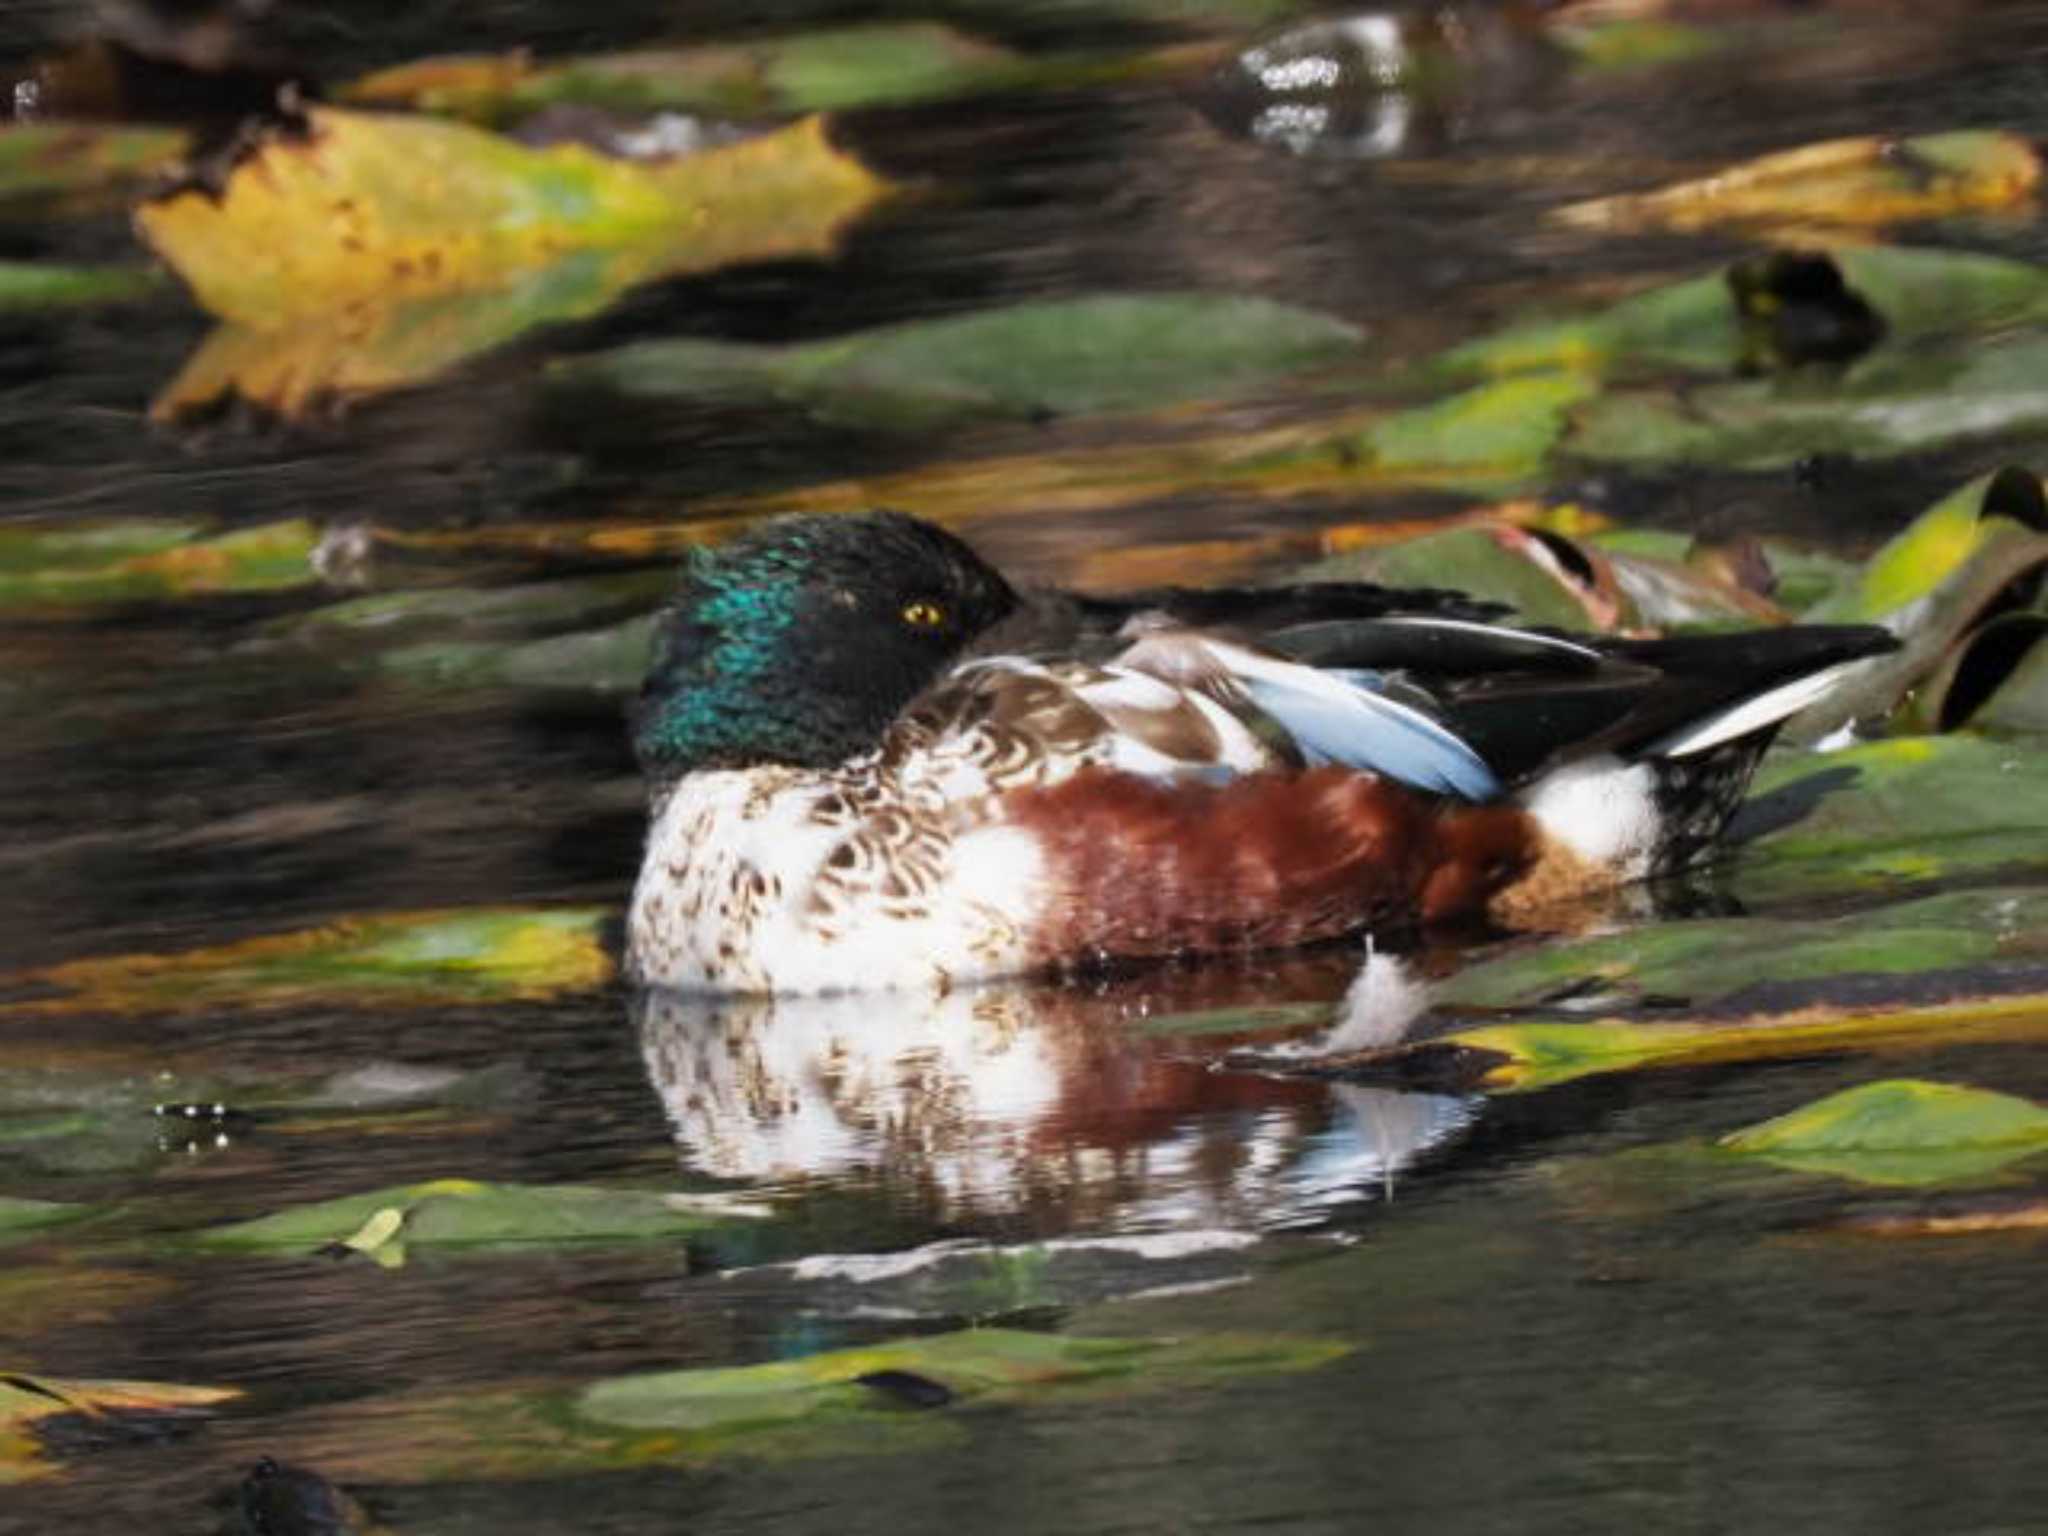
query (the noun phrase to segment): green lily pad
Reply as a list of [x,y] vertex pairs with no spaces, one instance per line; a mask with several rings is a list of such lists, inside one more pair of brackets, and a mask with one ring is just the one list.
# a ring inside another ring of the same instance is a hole
[[1223,398],[1275,375],[1359,353],[1360,331],[1334,318],[1256,298],[1190,293],[1106,295],[1025,304],[940,320],[915,322],[804,345],[768,347],[688,340],[648,342],[554,365],[556,378],[639,396],[789,402],[828,420],[907,431],[973,415],[1020,417],[1130,409],[1182,400]]
[[184,953],[98,957],[13,974],[8,980],[36,994],[0,1006],[0,1014],[177,1013],[232,1007],[266,1008],[322,1002],[384,1006],[540,999],[602,986],[614,970],[599,936],[608,908],[490,908],[363,916],[313,928]]
[[1785,735],[1788,741],[1816,741],[1854,720],[1889,716],[1908,700],[1907,719],[1940,720],[1945,711],[1923,685],[1950,665],[1968,636],[2005,603],[2014,587],[2048,569],[2048,512],[2039,477],[2027,468],[2010,466],[1971,481],[1922,514],[1804,616],[1813,622],[1878,622],[1892,629],[1901,641],[1899,650],[1853,667],[1827,696],[1792,721]]
[[536,1478],[619,1468],[919,1453],[966,1437],[985,1406],[1018,1415],[1070,1405],[1212,1389],[1241,1378],[1317,1369],[1351,1352],[1352,1344],[1314,1337],[1243,1333],[1154,1337],[1079,1336],[971,1329],[741,1368],[667,1371],[616,1377],[573,1390],[504,1390],[398,1397],[381,1402],[373,1439],[364,1439],[359,1412],[343,1432],[353,1449],[330,1462],[335,1475],[369,1481]]
[[1872,1184],[1920,1186],[1978,1180],[2048,1148],[2048,1109],[2009,1095],[1936,1082],[1899,1079],[1868,1084],[1828,1096],[1801,1109],[1723,1137],[1721,1147],[1802,1171],[1824,1173]]
[[[1724,274],[1718,272],[1642,292],[1586,316],[1521,321],[1498,333],[1450,348],[1430,366],[1437,372],[1457,379],[1557,369],[1627,374],[1671,372],[1727,377],[1745,355],[1742,320]],[[1957,251],[1874,247],[1830,251],[1845,281],[1884,317],[1891,344],[1988,332],[2048,317],[2048,268],[2010,259]]]
[[651,1191],[580,1186],[530,1186],[443,1179],[340,1198],[197,1234],[191,1241],[210,1249],[312,1252],[337,1243],[358,1249],[390,1267],[403,1262],[405,1248],[422,1245],[463,1248],[666,1241],[716,1229],[734,1219],[729,1210],[701,1198]]

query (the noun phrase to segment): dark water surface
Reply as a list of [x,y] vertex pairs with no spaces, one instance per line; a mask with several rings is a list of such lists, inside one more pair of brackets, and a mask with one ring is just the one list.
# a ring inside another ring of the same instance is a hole
[[[0,1194],[120,1205],[108,1222],[0,1250],[0,1366],[54,1375],[222,1383],[250,1394],[202,1429],[75,1455],[58,1477],[0,1490],[0,1531],[234,1530],[223,1496],[262,1454],[327,1472],[399,1532],[1445,1530],[2022,1532],[2048,1524],[2039,1237],[1884,1243],[1836,1228],[1875,1197],[1788,1176],[1710,1181],[1660,1155],[1879,1075],[1867,1062],[1829,1059],[1608,1079],[1519,1099],[1285,1079],[1225,1064],[1230,1039],[1158,1030],[1160,1017],[1227,1004],[1337,998],[1356,966],[1353,953],[953,998],[720,1003],[599,991],[559,1001],[0,1018],[0,1064],[60,1103],[121,1090],[139,1107],[86,1154],[0,1140]],[[1761,67],[1713,62],[1592,82],[1512,43],[1455,110],[1423,115],[1391,155],[1290,154],[1176,81],[851,113],[840,137],[928,193],[862,225],[837,263],[759,265],[636,292],[603,318],[529,337],[430,387],[297,427],[238,416],[173,431],[143,414],[208,325],[178,293],[120,311],[0,321],[0,518],[199,516],[427,530],[686,514],[692,502],[932,462],[1115,440],[1100,419],[955,429],[905,444],[762,408],[583,409],[542,395],[544,360],[655,334],[777,342],[1081,291],[1199,288],[1260,295],[1338,314],[1406,357],[1472,334],[1536,300],[1726,261],[1736,239],[1567,240],[1537,219],[1551,205],[1668,179],[1666,172],[1838,135],[1995,126],[2048,136],[2048,5],[1812,9],[1810,33]],[[637,861],[641,805],[612,700],[378,682],[338,652],[277,643],[278,625],[341,594],[311,591],[0,622],[0,967],[211,945],[359,913],[511,903],[623,903]],[[650,1367],[742,1365],[990,1321],[1102,1335],[1290,1334],[1352,1347],[1330,1365],[1091,1400],[940,1411],[926,1445],[503,1480],[413,1451],[389,1404],[517,1384],[565,1387]],[[359,1260],[190,1254],[173,1234],[392,1184],[455,1178],[728,1191],[774,1214],[700,1243]],[[1593,477],[1548,488],[1665,527],[1799,531],[1859,553],[1965,474],[2043,449],[2023,441],[1825,476]],[[627,46],[665,35],[673,6],[283,7],[284,38],[337,77],[429,52],[531,45],[550,53]],[[1112,513],[1004,515],[968,531],[1020,575],[1068,578],[1102,552],[1447,511],[1459,497],[1383,492],[1255,505],[1169,496]],[[147,1116],[151,1080],[261,1084],[392,1065],[490,1072],[488,1093],[458,1108],[166,1130]],[[974,8],[955,16],[1031,47],[1229,37],[1224,22]],[[0,254],[106,260],[132,248],[119,215],[0,226]],[[2012,1047],[1910,1057],[1902,1069],[2048,1096],[2040,1054]],[[1946,226],[1945,242],[2042,259],[2048,239],[2032,215]],[[16,66],[69,11],[35,6],[0,60]],[[782,4],[744,18],[800,24],[873,13]],[[1280,391],[1232,409],[1248,427],[1288,415]],[[1562,167],[1540,177],[1498,173],[1509,155]]]

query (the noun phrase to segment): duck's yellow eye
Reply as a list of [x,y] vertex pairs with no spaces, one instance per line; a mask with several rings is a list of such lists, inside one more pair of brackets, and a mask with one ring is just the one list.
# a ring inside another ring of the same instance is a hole
[[946,622],[946,613],[938,604],[923,600],[908,602],[902,609],[900,616],[905,623],[915,628],[938,628]]

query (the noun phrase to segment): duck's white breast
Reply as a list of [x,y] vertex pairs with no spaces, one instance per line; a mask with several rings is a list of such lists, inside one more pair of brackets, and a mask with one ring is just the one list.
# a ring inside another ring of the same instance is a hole
[[766,768],[694,774],[680,782],[654,816],[628,922],[628,966],[641,982],[692,991],[809,993],[890,988],[931,988],[1024,970],[1032,963],[1028,940],[1043,897],[1042,857],[1035,839],[1018,828],[979,823],[943,793],[913,793],[868,774]]

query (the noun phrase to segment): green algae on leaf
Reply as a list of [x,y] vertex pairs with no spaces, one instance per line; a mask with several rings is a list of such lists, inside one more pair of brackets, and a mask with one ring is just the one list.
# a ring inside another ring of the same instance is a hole
[[387,652],[379,660],[380,669],[390,676],[433,686],[496,687],[627,695],[639,687],[652,655],[657,616],[649,613],[598,630],[551,636],[508,645],[477,642],[425,642]]
[[1617,1019],[1576,1022],[1533,1021],[1471,1027],[1405,1046],[1368,1064],[1380,1069],[1392,1059],[1461,1058],[1456,1075],[1495,1093],[1545,1090],[1591,1076],[1648,1069],[1781,1059],[1830,1053],[1930,1047],[1963,1041],[2048,1038],[2048,994],[2029,995],[1970,998],[1940,1004],[1838,1010],[1808,1007],[1778,1018],[1767,1014],[1737,1021],[1706,1023],[1648,1023]]
[[[1724,271],[1651,288],[1585,315],[1528,319],[1446,351],[1429,365],[1434,374],[1461,379],[1555,369],[1622,375],[1668,372],[1725,377],[1744,361],[1744,321]],[[1848,288],[1861,295],[1883,319],[1891,344],[1988,332],[2048,316],[2048,268],[2008,258],[1952,250],[1884,247],[1841,247],[1827,252]]]
[[1133,409],[1183,400],[1223,398],[1280,373],[1357,355],[1362,333],[1338,319],[1252,297],[1163,293],[1096,295],[1024,304],[943,319],[914,322],[803,345],[774,347],[692,340],[646,342],[554,365],[557,379],[638,396],[788,402],[828,420],[905,431],[975,415],[1020,417]]
[[1831,1095],[1790,1113],[1723,1137],[1720,1147],[1802,1171],[1829,1174],[1871,1184],[1920,1186],[1976,1180],[2048,1149],[2048,1110],[2014,1096],[1956,1085],[1909,1079],[1896,1079],[1867,1084]]
[[316,582],[313,560],[320,531],[310,522],[296,519],[222,533],[196,521],[136,521],[17,524],[0,529],[0,608],[53,612],[111,603],[160,601],[231,593],[289,590]]
[[189,136],[182,130],[77,122],[14,123],[0,128],[0,198],[8,200],[112,192],[172,166],[186,150]]
[[340,88],[339,100],[375,107],[403,106],[501,126],[545,107],[570,104],[630,114],[667,110],[756,118],[951,97],[1027,81],[1033,65],[1007,49],[932,22],[864,25],[692,47],[539,61],[524,53],[428,58],[377,72]]
[[91,306],[118,303],[139,298],[159,289],[162,283],[157,273],[140,267],[77,267],[28,262],[0,261],[0,312]]
[[318,927],[180,953],[96,957],[15,973],[4,979],[33,993],[0,1006],[0,1016],[181,1013],[227,1007],[272,1008],[312,1003],[390,1007],[468,1002],[537,1000],[601,987],[613,976],[613,965],[599,938],[608,910],[601,907],[460,909],[352,917]]
[[1804,899],[1830,893],[1879,891],[1920,881],[2048,863],[2048,753],[2036,744],[1958,736],[1893,738],[1822,755],[1784,753],[1765,759],[1744,816],[1756,834],[1727,869],[1726,882],[1737,898],[1762,904]]
[[1169,1339],[1082,1337],[988,1328],[915,1338],[746,1367],[649,1373],[598,1382],[574,1399],[575,1418],[611,1430],[681,1434],[687,1451],[775,1452],[776,1430],[806,1423],[877,1429],[903,1412],[861,1378],[901,1372],[939,1385],[958,1409],[984,1402],[1016,1405],[1192,1387],[1241,1375],[1316,1368],[1349,1352],[1350,1346],[1318,1339],[1230,1335]]
[[462,1179],[441,1179],[349,1196],[199,1233],[191,1241],[210,1249],[312,1252],[339,1243],[393,1266],[403,1261],[405,1249],[414,1245],[477,1248],[675,1240],[717,1229],[735,1219],[731,1208],[703,1198],[655,1191],[578,1186],[491,1184]]

